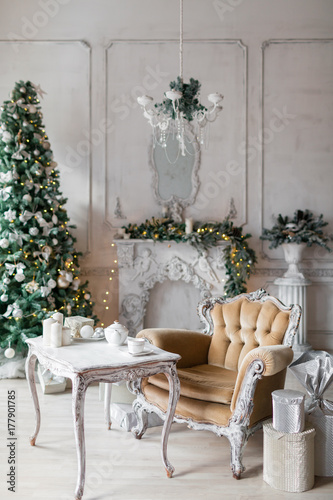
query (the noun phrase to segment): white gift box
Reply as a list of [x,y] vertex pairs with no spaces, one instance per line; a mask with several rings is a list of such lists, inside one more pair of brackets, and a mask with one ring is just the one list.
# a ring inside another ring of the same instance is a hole
[[272,393],[273,409],[273,426],[275,430],[286,433],[298,433],[304,431],[305,419],[304,402],[305,396],[302,392],[291,390],[277,390]]
[[38,362],[37,375],[38,373],[38,378],[44,394],[58,393],[65,391],[66,387],[67,381],[65,377],[55,377],[50,371],[46,369]]
[[83,326],[88,325],[92,327],[94,326],[94,320],[90,318],[87,318],[79,316],[71,316],[65,318],[65,327],[69,327],[71,329],[73,337],[75,338],[79,338],[80,336],[80,331]]

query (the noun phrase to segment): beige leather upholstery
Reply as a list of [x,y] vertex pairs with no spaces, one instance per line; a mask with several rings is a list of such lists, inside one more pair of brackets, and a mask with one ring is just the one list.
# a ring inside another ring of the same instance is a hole
[[[288,308],[262,290],[251,294],[243,294],[233,299],[208,299],[200,304],[201,318],[206,321],[208,334],[180,329],[144,329],[137,336],[146,338],[153,344],[165,350],[180,354],[182,359],[176,364],[180,383],[180,397],[176,408],[175,419],[191,422],[191,427],[198,428],[198,424],[211,424],[216,427],[209,429],[221,435],[221,427],[228,428],[234,420],[240,420],[243,431],[272,416],[271,392],[284,387],[286,369],[294,357],[290,345],[282,345],[287,332],[290,339],[296,331],[300,316],[300,306]],[[141,389],[146,401],[165,412],[168,404],[168,382],[163,373],[142,381]],[[263,365],[262,375],[254,376],[255,382],[248,381],[249,374],[258,363]],[[244,386],[249,383],[253,394],[250,399],[244,396]],[[232,464],[235,477],[239,477],[242,470],[239,459],[238,465]],[[225,434],[231,440],[226,429]],[[244,405],[250,406],[244,409]],[[245,444],[247,437],[241,447]]]

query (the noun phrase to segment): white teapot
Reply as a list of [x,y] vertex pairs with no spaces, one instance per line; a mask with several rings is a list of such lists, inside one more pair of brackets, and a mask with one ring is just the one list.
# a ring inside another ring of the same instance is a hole
[[106,328],[105,331],[105,335],[106,339],[111,345],[118,346],[122,345],[126,339],[128,335],[128,330],[125,326],[120,324],[118,321],[114,321],[114,323]]

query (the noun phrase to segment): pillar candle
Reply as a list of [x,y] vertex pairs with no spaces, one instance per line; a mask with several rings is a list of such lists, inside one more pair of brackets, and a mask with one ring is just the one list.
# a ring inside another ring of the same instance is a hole
[[43,345],[46,346],[50,346],[51,344],[51,325],[55,323],[56,321],[52,318],[48,318],[43,321]]
[[185,221],[185,230],[186,234],[189,234],[193,232],[193,219],[191,218],[186,218]]
[[62,325],[63,325],[63,314],[59,312],[57,312],[52,315],[52,317],[53,319]]
[[62,330],[62,345],[65,346],[70,345],[71,343],[71,329],[67,327],[63,327]]
[[63,346],[62,345],[62,326],[60,323],[56,322],[51,325],[51,347],[55,347],[54,348]]

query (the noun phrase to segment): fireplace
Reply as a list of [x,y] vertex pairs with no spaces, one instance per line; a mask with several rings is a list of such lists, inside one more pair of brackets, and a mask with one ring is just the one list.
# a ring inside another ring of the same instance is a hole
[[155,242],[151,240],[125,240],[119,239],[114,241],[117,246],[119,277],[119,321],[128,327],[131,336],[135,336],[141,329],[148,327],[165,327],[184,328],[200,330],[201,328],[196,312],[197,303],[204,298],[214,295],[223,295],[225,272],[223,253],[224,244],[200,252],[188,243],[164,242]]

